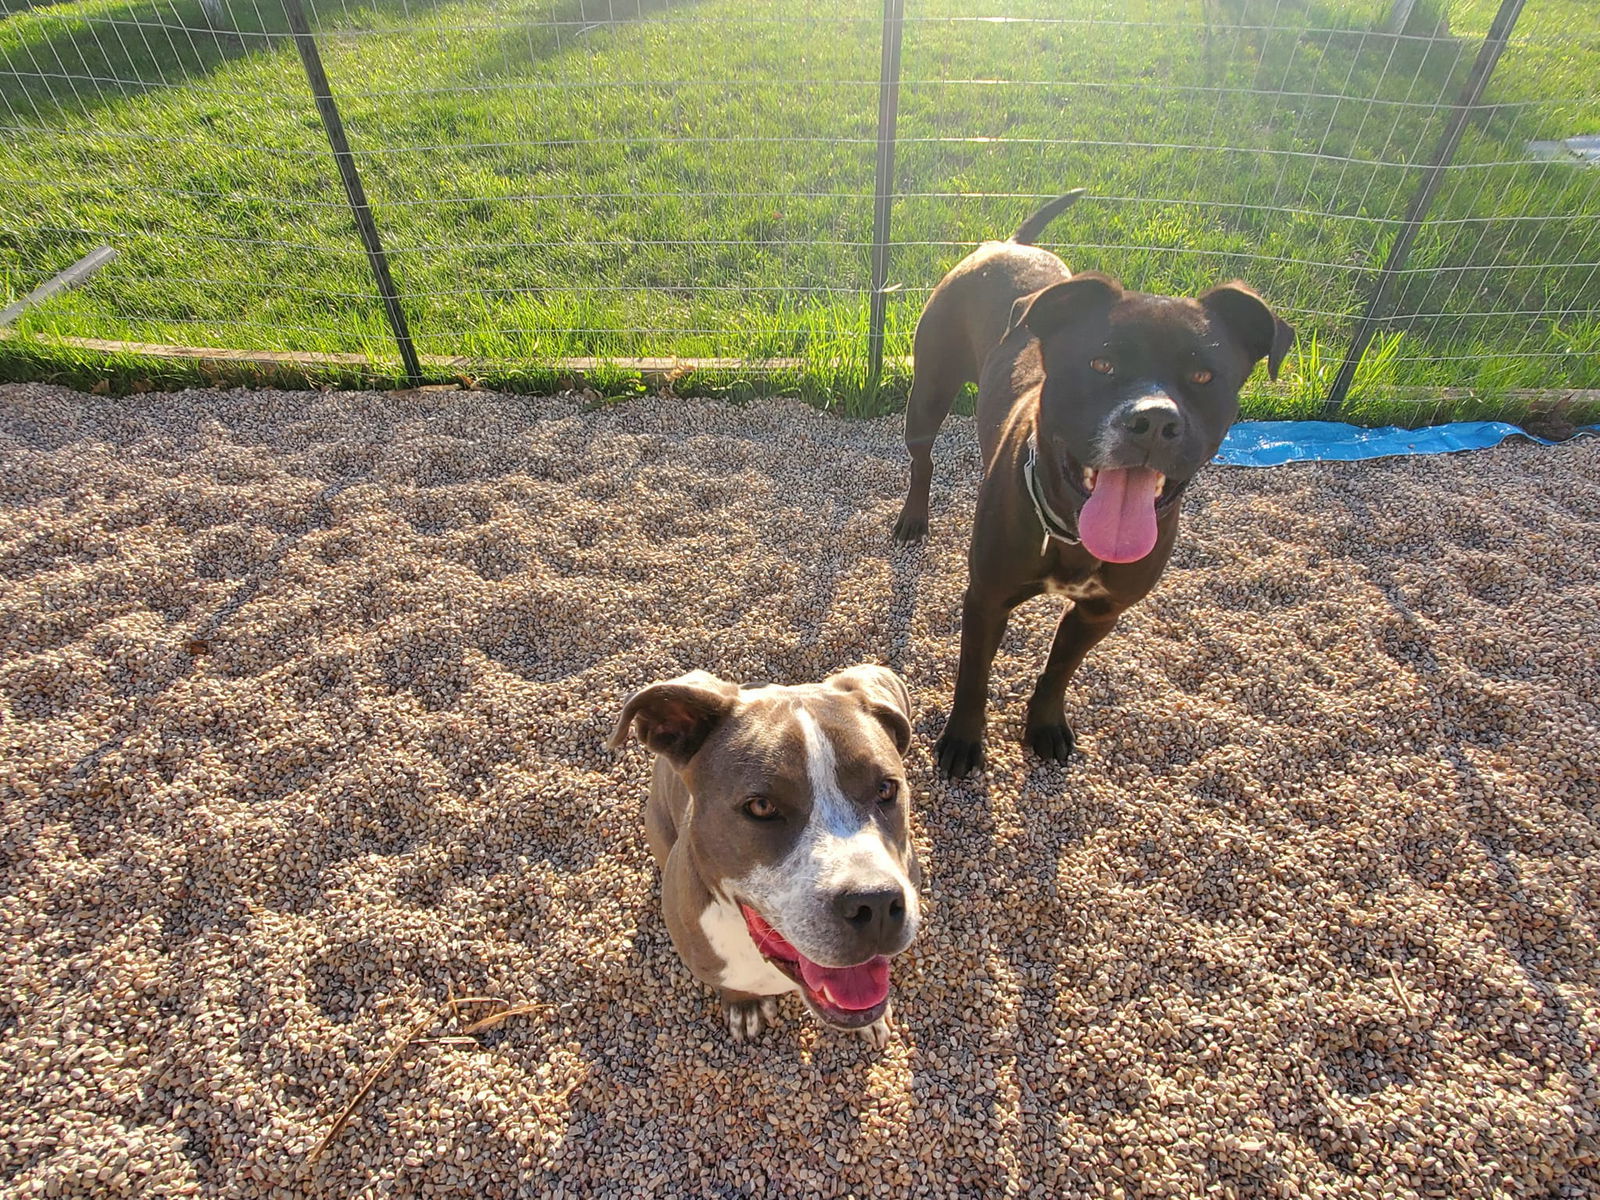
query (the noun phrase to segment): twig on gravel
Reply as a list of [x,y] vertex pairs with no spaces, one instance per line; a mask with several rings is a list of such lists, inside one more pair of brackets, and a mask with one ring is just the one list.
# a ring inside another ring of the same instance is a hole
[[473,1004],[493,1003],[495,1004],[504,1003],[503,998],[497,996],[481,995],[455,996],[452,991],[448,1004],[451,1010],[451,1015],[459,1022],[461,1018],[460,1010],[462,1005]]
[[1415,1017],[1415,1013],[1408,996],[1399,979],[1392,961],[1387,963],[1387,968],[1397,996],[1402,1007],[1408,1017]]
[[406,1048],[412,1044],[427,1028],[436,1022],[443,1013],[443,1008],[428,1013],[415,1024],[406,1035],[397,1042],[379,1065],[369,1073],[361,1086],[348,1102],[310,1155],[308,1160],[315,1162],[343,1129],[355,1109],[371,1090],[374,1085]]
[[491,1030],[510,1017],[548,1010],[549,1005],[535,1002],[527,1002],[522,1004],[514,1005],[470,1024],[463,1030],[463,1034],[470,1035]]
[[394,1045],[382,1061],[369,1073],[309,1156],[309,1161],[315,1162],[345,1127],[354,1111],[383,1075],[406,1048],[415,1044],[476,1044],[472,1035],[493,1029],[510,1017],[548,1010],[549,1006],[541,1003],[529,1002],[510,1006],[465,1026],[459,1034],[433,1038],[420,1037],[426,1029],[448,1014],[459,1027],[461,1020],[460,1006],[471,1003],[503,1003],[500,997],[481,995],[456,996],[450,984],[445,1004],[425,1015]]

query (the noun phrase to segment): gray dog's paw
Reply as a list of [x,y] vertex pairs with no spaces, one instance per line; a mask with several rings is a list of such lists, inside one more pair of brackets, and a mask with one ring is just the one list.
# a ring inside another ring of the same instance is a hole
[[886,1047],[891,1038],[892,1032],[891,1027],[892,1007],[886,1009],[882,1017],[871,1024],[853,1031],[873,1048],[880,1050]]
[[769,1025],[775,1022],[778,1010],[776,997],[763,997],[752,1001],[723,1001],[725,1014],[730,1034],[737,1044],[753,1040]]

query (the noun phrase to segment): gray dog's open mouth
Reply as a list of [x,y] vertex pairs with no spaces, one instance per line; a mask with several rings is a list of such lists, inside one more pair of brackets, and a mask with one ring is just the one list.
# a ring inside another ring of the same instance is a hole
[[880,955],[856,965],[840,968],[825,967],[805,957],[767,921],[747,905],[740,904],[752,940],[764,958],[796,983],[805,1001],[822,1020],[839,1028],[854,1029],[871,1024],[884,1015],[889,1002],[890,960]]

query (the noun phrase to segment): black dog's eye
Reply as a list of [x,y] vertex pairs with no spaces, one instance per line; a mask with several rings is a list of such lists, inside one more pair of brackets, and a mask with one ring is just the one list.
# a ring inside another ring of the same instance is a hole
[[759,821],[770,821],[778,818],[780,814],[778,807],[766,796],[750,796],[742,806],[742,811],[752,819]]
[[1214,376],[1211,370],[1203,368],[1199,368],[1190,372],[1189,377],[1190,382],[1199,385],[1210,383]]
[[877,800],[882,804],[891,804],[896,800],[899,790],[899,781],[891,778],[882,780],[877,789]]
[[1101,374],[1110,375],[1114,373],[1114,366],[1109,359],[1102,357],[1098,357],[1091,360],[1089,364],[1093,370]]

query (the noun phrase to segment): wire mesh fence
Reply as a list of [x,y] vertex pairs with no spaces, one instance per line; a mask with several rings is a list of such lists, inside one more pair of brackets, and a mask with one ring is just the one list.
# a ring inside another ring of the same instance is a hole
[[[424,370],[461,357],[492,368],[643,356],[786,363],[830,381],[865,377],[878,293],[891,365],[906,353],[920,304],[946,268],[977,240],[1006,235],[1037,203],[1075,186],[1090,192],[1045,237],[1073,266],[1104,270],[1143,290],[1192,294],[1235,276],[1255,285],[1302,333],[1284,382],[1247,400],[1287,414],[1319,410],[1381,281],[1386,291],[1350,394],[1356,409],[1422,388],[1502,397],[1512,389],[1600,388],[1600,23],[1575,0],[845,0],[825,7],[793,0],[316,0],[305,9]],[[397,357],[396,342],[281,0],[0,0],[0,307],[103,244],[119,253],[86,284],[25,309],[0,345],[87,338],[142,344]],[[1462,126],[1404,262],[1385,262],[1456,117]],[[1510,36],[1479,97],[1462,107],[1495,19],[1511,15]],[[893,174],[878,152],[892,82]],[[898,62],[883,50],[898,21]]]

